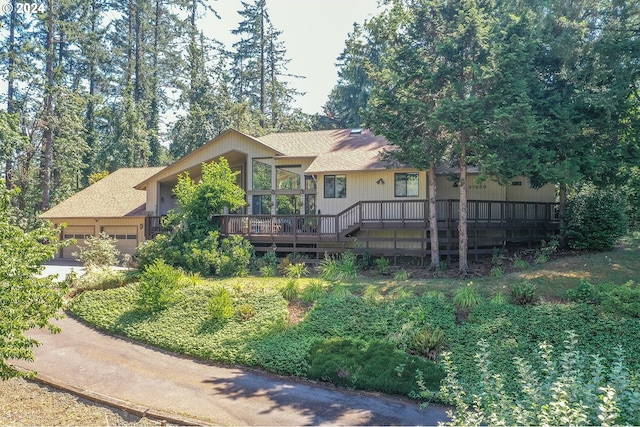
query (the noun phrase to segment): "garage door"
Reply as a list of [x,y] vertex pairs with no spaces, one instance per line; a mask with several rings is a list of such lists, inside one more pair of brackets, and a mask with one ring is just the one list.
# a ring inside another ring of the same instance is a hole
[[134,253],[138,243],[137,238],[137,230],[136,226],[105,226],[101,230],[111,237],[117,240],[116,246],[119,251],[121,256],[125,254],[132,254]]
[[77,240],[75,244],[67,246],[62,249],[62,257],[66,259],[72,259],[76,258],[71,254],[78,251],[78,246],[84,246],[85,239],[91,237],[95,231],[93,226],[84,227],[74,226],[70,226],[65,228],[63,232],[63,240],[73,239]]

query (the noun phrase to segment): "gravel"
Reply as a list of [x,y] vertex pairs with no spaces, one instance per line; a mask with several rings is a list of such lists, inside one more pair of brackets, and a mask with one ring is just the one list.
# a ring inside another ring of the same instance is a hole
[[72,426],[85,425],[98,426],[131,425],[147,426],[160,425],[160,423],[153,420],[141,418],[88,401],[71,394],[63,392],[24,379],[14,378],[4,381],[0,380],[0,425],[23,426]]

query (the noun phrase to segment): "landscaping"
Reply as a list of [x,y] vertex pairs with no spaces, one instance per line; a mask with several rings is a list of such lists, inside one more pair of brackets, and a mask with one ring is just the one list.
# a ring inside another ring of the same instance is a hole
[[[517,378],[519,374],[514,358],[521,358],[535,372],[545,371],[545,363],[539,352],[541,342],[557,350],[549,353],[560,364],[565,350],[580,353],[585,360],[598,355],[605,380],[609,368],[627,354],[623,367],[630,390],[637,386],[640,360],[632,356],[640,352],[640,289],[635,283],[640,266],[640,234],[636,232],[610,252],[555,255],[548,262],[521,266],[520,257],[493,257],[505,272],[499,277],[487,276],[465,279],[447,277],[443,272],[434,272],[431,278],[395,280],[385,262],[376,262],[366,276],[329,281],[326,271],[341,271],[340,260],[334,259],[314,278],[301,277],[306,270],[289,263],[282,270],[287,277],[245,277],[210,279],[180,272],[164,264],[155,264],[141,275],[129,274],[119,282],[110,277],[104,290],[94,283],[71,300],[68,307],[73,314],[98,327],[183,354],[227,364],[257,367],[274,373],[330,382],[339,386],[392,393],[455,404],[454,399],[438,392],[446,372],[443,353],[457,370],[457,380],[468,397],[483,390],[482,373],[477,366],[478,343],[482,343],[493,368],[504,378]],[[518,381],[504,382],[505,393],[520,393]],[[625,422],[639,423],[638,412],[622,412]],[[173,275],[173,286],[164,286],[161,281]],[[346,270],[352,269],[352,259],[347,255]]]

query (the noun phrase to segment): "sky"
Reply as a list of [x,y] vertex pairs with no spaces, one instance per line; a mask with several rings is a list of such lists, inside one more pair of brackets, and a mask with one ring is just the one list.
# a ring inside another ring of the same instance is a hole
[[[355,22],[360,24],[379,13],[378,0],[267,0],[267,9],[274,27],[283,33],[279,39],[285,43],[286,57],[292,61],[288,65],[288,71],[292,74],[306,77],[302,79],[294,79],[291,84],[294,88],[306,94],[298,99],[294,106],[309,114],[320,113],[331,90],[335,86],[338,77],[336,65],[337,59],[344,49],[346,40]],[[242,17],[237,12],[243,9],[241,0],[218,0],[210,3],[222,19],[208,18],[203,25],[207,35],[225,43],[228,47],[239,39],[230,32],[237,27]],[[254,0],[244,0],[252,5]]]
[[[274,27],[282,32],[280,39],[285,45],[287,58],[291,60],[288,66],[288,73],[306,77],[302,79],[293,79],[291,84],[295,89],[306,94],[295,101],[294,106],[309,114],[321,113],[328,96],[337,81],[337,59],[344,49],[346,40],[356,22],[360,24],[379,13],[378,0],[267,0],[267,9]],[[221,18],[209,17],[203,20],[202,28],[208,36],[226,44],[229,49],[239,36],[232,35],[231,31],[237,28],[242,18],[237,12],[243,9],[242,0],[205,0],[217,11]],[[6,80],[0,75],[0,91],[6,94]],[[243,0],[253,5],[254,0]],[[0,0],[0,4],[6,3]]]

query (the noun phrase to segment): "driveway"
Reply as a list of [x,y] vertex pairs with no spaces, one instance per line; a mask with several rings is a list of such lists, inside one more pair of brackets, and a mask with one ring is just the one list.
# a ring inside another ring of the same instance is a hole
[[[41,380],[101,402],[123,407],[131,412],[150,415],[165,414],[166,419],[204,424],[227,425],[434,425],[448,420],[445,407],[433,404],[423,410],[416,401],[379,394],[354,392],[302,381],[296,381],[237,367],[222,367],[200,362],[99,332],[75,319],[67,317],[53,322],[62,328],[62,333],[54,335],[45,330],[32,330],[29,335],[43,343],[34,350],[35,362],[14,362],[21,368],[37,371]],[[46,273],[63,275],[72,270],[79,271],[83,268],[77,265],[55,263],[46,267]]]

